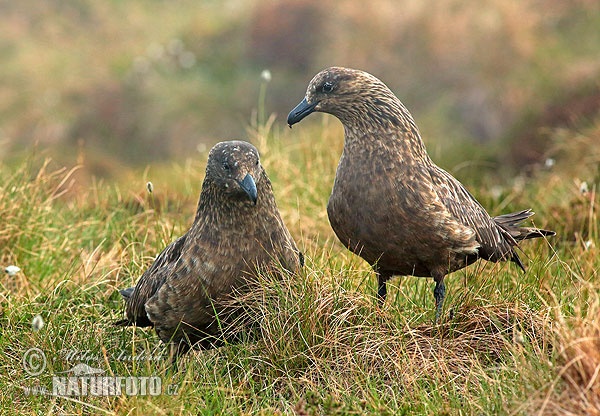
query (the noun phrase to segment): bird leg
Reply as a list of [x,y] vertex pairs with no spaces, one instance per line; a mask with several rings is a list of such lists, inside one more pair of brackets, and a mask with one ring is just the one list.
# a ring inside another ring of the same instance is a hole
[[191,345],[189,340],[186,336],[185,338],[178,341],[170,341],[169,346],[170,366],[167,368],[174,373],[178,373],[178,360],[191,349]]
[[434,295],[436,307],[435,318],[434,323],[438,323],[442,312],[443,302],[445,297],[446,289],[443,280],[444,276],[443,275],[440,277],[434,277],[436,284],[434,291]]
[[380,271],[378,268],[374,268],[378,278],[378,289],[377,293],[378,299],[380,304],[383,304],[385,301],[387,293],[387,287],[386,283],[392,275],[388,273]]

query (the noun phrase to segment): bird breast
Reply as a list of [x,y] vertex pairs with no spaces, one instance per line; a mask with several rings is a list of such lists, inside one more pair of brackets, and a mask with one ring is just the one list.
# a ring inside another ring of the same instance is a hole
[[[352,146],[352,142],[346,144],[338,167],[334,184],[327,208],[329,220],[334,231],[342,243],[349,249],[362,257],[371,264],[376,263],[380,266],[394,265],[392,270],[400,274],[429,275],[431,268],[443,258],[448,259],[447,264],[458,268],[464,261],[464,252],[473,252],[477,244],[474,239],[474,231],[466,228],[454,220],[440,200],[431,181],[427,159],[415,159],[403,153],[401,148],[367,145],[360,149]],[[469,235],[454,237],[463,230]]]

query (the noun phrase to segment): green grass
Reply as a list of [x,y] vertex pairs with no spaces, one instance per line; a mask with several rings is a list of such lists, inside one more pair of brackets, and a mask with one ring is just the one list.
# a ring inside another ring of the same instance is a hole
[[[33,414],[437,414],[534,414],[540,409],[560,414],[560,406],[593,415],[589,400],[598,399],[598,364],[600,263],[597,207],[596,146],[583,140],[587,157],[575,174],[568,173],[568,154],[563,161],[566,170],[543,171],[518,186],[506,185],[492,193],[493,175],[483,174],[470,188],[493,214],[531,206],[537,212],[536,225],[557,230],[555,239],[522,243],[528,271],[525,275],[509,264],[480,263],[449,276],[445,318],[439,327],[433,326],[433,285],[430,279],[407,277],[392,279],[389,299],[381,309],[375,301],[375,279],[368,266],[337,243],[324,212],[342,142],[341,131],[329,116],[292,132],[273,130],[266,125],[249,129],[251,140],[258,145],[284,219],[308,260],[300,276],[276,283],[264,280],[245,304],[261,323],[259,337],[215,350],[191,353],[181,361],[178,373],[169,371],[167,353],[153,331],[113,327],[112,323],[122,317],[123,305],[116,289],[131,285],[163,247],[185,231],[191,221],[200,187],[206,155],[175,165],[156,166],[126,175],[119,184],[94,181],[79,183],[76,175],[33,156],[16,167],[0,166],[0,265],[18,264],[21,273],[1,276],[0,354],[0,413]],[[52,375],[59,375],[81,361],[105,371],[105,376],[161,376],[163,390],[160,396],[74,397],[26,396],[23,389],[38,386],[52,389]],[[21,359],[31,347],[38,347],[47,355],[47,369],[38,376],[27,375]],[[157,356],[158,360],[118,360],[121,354]],[[68,351],[88,352],[90,361],[66,357]],[[36,332],[32,327],[32,319],[39,314],[46,324]],[[577,181],[588,180],[590,193],[580,194]],[[154,183],[154,194],[145,191],[148,180]],[[598,129],[576,135],[594,137]]]

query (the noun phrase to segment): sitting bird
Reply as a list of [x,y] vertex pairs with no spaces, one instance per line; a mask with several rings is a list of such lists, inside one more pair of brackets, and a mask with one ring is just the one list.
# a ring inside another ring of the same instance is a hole
[[289,114],[287,121],[290,127],[313,112],[328,113],[338,118],[344,126],[345,142],[327,208],[330,223],[338,238],[347,248],[367,261],[378,275],[378,296],[382,302],[386,296],[386,282],[394,275],[409,275],[434,278],[435,283],[436,323],[439,319],[445,295],[444,277],[449,273],[463,268],[480,258],[494,262],[509,260],[525,270],[515,248],[520,240],[555,235],[552,231],[518,226],[534,213],[529,209],[492,218],[475,198],[450,174],[434,164],[428,155],[413,117],[402,103],[384,83],[371,74],[358,70],[339,67],[332,67],[319,72],[309,83],[305,97]]
[[259,271],[280,274],[285,270],[295,273],[303,264],[303,257],[282,220],[275,201],[271,183],[259,160],[258,150],[252,145],[241,141],[228,141],[216,144],[209,153],[205,177],[194,221],[187,232],[165,248],[141,277],[135,287],[120,290],[126,302],[126,319],[116,324],[123,325],[153,326],[161,340],[172,345],[175,358],[193,346],[204,349],[219,346],[229,311],[226,305],[236,291],[247,289],[251,278]]

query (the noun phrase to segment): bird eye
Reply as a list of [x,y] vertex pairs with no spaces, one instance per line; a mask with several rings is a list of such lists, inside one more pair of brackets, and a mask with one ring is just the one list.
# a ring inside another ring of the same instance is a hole
[[228,162],[224,162],[223,161],[222,166],[225,171],[230,171],[230,164],[229,166]]
[[259,165],[259,161],[257,158],[255,165],[258,166]]
[[327,93],[328,93],[332,92],[334,88],[334,84],[331,82],[327,81],[323,83],[322,88],[322,92]]

